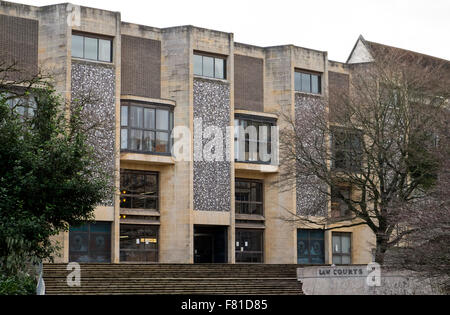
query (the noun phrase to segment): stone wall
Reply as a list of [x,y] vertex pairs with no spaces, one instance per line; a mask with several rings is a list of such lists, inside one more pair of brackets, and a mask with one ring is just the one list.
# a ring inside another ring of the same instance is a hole
[[368,265],[354,265],[352,266],[345,266],[327,267],[323,266],[299,268],[297,271],[297,276],[302,285],[303,292],[307,295],[430,295],[441,294],[437,287],[428,279],[422,279],[413,273],[404,271],[389,271],[380,269],[379,283],[374,276],[377,276]]

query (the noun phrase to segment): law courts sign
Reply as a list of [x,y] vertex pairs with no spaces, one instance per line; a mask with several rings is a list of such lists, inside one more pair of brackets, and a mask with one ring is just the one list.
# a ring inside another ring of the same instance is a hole
[[317,276],[320,277],[345,277],[350,276],[355,277],[359,276],[360,277],[368,277],[369,273],[366,267],[367,266],[362,267],[358,266],[345,266],[343,267],[329,267],[321,268],[317,269]]
[[299,268],[297,270],[298,281],[302,282],[303,286],[303,291],[307,294],[332,294],[368,294],[373,287],[381,286],[381,270],[379,265],[375,263],[367,265],[339,266],[333,266],[329,267],[322,266]]
[[339,266],[318,266],[299,268],[297,270],[298,281],[302,283],[303,292],[308,295],[374,295],[397,294],[434,294],[434,288],[426,281],[424,281],[407,272],[382,270],[379,264],[373,263],[367,265]]

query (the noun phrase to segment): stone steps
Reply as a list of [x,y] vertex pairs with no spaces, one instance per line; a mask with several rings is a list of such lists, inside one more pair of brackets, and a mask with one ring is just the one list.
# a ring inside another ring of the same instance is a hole
[[143,294],[148,295],[297,295],[302,294],[301,285],[296,278],[296,265],[211,265],[149,264],[81,264],[81,287],[69,287],[65,279],[70,272],[66,270],[67,264],[44,264],[44,279],[46,286],[46,294],[53,295],[61,294],[66,295],[139,295]]

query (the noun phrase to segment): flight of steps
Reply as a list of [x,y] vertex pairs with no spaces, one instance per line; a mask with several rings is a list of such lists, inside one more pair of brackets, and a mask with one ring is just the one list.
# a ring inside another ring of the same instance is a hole
[[296,279],[296,265],[243,265],[239,264],[233,265],[194,265],[160,264],[151,265],[139,264],[81,264],[81,287],[68,287],[66,279],[70,271],[66,271],[67,264],[44,264],[44,278],[47,295],[71,295],[75,294],[88,295],[195,295],[298,295],[302,294],[301,284]]

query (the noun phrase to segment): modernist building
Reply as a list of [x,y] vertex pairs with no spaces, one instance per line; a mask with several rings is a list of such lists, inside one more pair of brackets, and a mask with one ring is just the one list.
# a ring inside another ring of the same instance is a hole
[[[171,155],[173,127],[183,126],[192,131],[214,125],[226,134],[227,127],[243,126],[284,127],[278,115],[281,111],[295,113],[305,98],[320,98],[327,100],[331,90],[348,89],[351,72],[350,64],[371,61],[370,49],[363,39],[359,39],[347,63],[329,61],[326,52],[289,45],[269,47],[259,47],[235,42],[233,34],[190,26],[158,28],[122,22],[120,13],[66,4],[37,7],[0,1],[0,54],[31,71],[42,70],[54,76],[57,89],[68,101],[93,92],[98,100],[89,107],[92,117],[101,120],[111,128],[99,136],[97,148],[104,157],[104,167],[114,173],[117,192],[114,198],[95,210],[96,223],[72,228],[57,238],[63,246],[59,261],[104,262],[194,263],[363,264],[372,261],[373,235],[367,227],[362,226],[326,231],[284,220],[286,210],[301,211],[301,202],[308,198],[298,186],[287,191],[272,184],[281,174],[277,158],[266,163],[247,149],[252,145],[247,141],[243,150],[229,132],[223,141],[225,156],[234,158],[211,162],[196,158],[195,148],[207,139],[192,136],[188,161],[178,161]],[[255,144],[258,150],[265,150],[274,157],[277,153],[269,139]],[[329,199],[326,216],[337,209]]]

